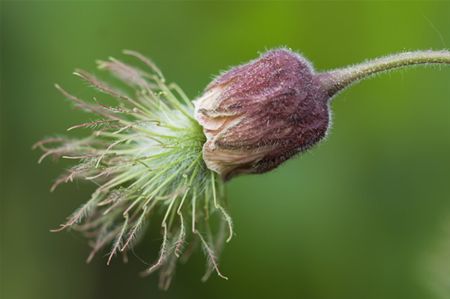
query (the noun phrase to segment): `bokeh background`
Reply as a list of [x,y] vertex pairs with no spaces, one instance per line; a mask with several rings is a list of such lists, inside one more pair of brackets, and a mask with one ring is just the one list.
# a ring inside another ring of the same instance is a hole
[[68,164],[64,162],[36,164],[40,152],[31,151],[31,145],[42,137],[65,132],[66,128],[90,117],[73,109],[52,86],[57,81],[80,97],[91,92],[70,73],[76,67],[94,71],[95,60],[121,56],[121,49],[136,49],[155,60],[168,78],[181,86],[194,99],[214,75],[230,66],[247,61],[266,49],[283,46],[297,50],[313,61],[316,69],[323,70],[402,50],[448,48],[450,44],[450,2],[420,2],[274,2],[228,2],[14,1],[1,1],[1,168],[1,258],[0,297],[5,299],[102,298],[303,298],[311,299],[392,298],[450,298],[450,68],[419,68],[388,74],[359,84],[339,95],[332,104],[334,115],[333,127],[327,140],[310,152],[288,162],[278,169],[266,175],[239,177],[228,184],[230,206],[237,234],[226,248],[221,260],[222,271],[231,278],[228,282],[214,276],[206,283],[200,283],[205,261],[199,252],[187,265],[180,265],[171,289],[165,293],[157,289],[157,277],[141,278],[137,275],[146,265],[140,260],[151,261],[157,254],[158,228],[152,228],[127,265],[117,258],[109,268],[100,254],[91,265],[84,262],[89,250],[84,240],[74,232],[54,234],[49,232],[86,199],[93,186],[74,183],[49,194],[50,183]]

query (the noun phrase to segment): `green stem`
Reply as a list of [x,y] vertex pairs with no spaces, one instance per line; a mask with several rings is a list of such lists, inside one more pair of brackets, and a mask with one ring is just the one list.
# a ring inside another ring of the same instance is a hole
[[416,65],[443,64],[450,64],[450,52],[446,50],[434,51],[428,50],[426,51],[419,51],[398,53],[384,57],[378,58],[340,69],[333,70],[319,74],[318,78],[330,97],[341,91],[347,87],[359,81],[380,73],[386,72],[395,69],[399,69]]

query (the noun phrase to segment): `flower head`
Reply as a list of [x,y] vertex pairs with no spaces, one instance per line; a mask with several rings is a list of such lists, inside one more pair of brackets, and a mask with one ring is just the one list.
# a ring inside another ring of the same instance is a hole
[[227,179],[242,173],[261,173],[271,170],[295,154],[308,148],[324,137],[328,127],[329,119],[327,95],[317,82],[311,64],[295,53],[285,49],[277,49],[264,54],[256,60],[234,68],[217,77],[206,89],[204,94],[195,101],[196,118],[203,127],[207,140],[203,148],[203,156],[208,167]]
[[[67,130],[88,129],[92,132],[82,139],[73,139],[65,137],[52,137],[39,142],[34,146],[42,149],[44,153],[39,162],[49,156],[77,161],[75,165],[55,181],[51,189],[55,189],[60,184],[78,179],[95,183],[97,186],[90,199],[71,215],[57,231],[70,228],[80,231],[90,239],[91,252],[88,261],[103,247],[111,246],[107,264],[116,253],[127,253],[142,235],[150,217],[159,219],[163,237],[158,260],[142,273],[147,274],[160,270],[160,286],[165,289],[169,286],[178,258],[187,256],[192,251],[185,246],[195,246],[197,239],[203,248],[209,261],[205,279],[215,270],[221,276],[218,266],[218,258],[225,239],[230,239],[232,235],[231,219],[224,208],[225,203],[223,183],[217,175],[207,168],[202,158],[202,149],[205,139],[202,129],[193,116],[193,105],[176,84],[166,84],[161,72],[150,60],[133,51],[123,52],[138,59],[150,71],[144,71],[115,59],[99,62],[99,68],[109,71],[124,84],[124,88],[131,87],[133,94],[125,92],[104,82],[85,71],[78,70],[74,73],[103,93],[104,97],[114,98],[118,103],[114,106],[101,105],[102,99],[96,99],[97,103],[87,102],[69,93],[57,84],[57,89],[77,107],[98,117],[94,121],[73,126]],[[213,218],[218,218],[219,225],[209,225]]]

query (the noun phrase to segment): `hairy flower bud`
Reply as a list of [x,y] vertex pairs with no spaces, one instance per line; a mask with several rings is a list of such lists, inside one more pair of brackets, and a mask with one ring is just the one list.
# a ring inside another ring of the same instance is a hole
[[204,94],[195,101],[195,117],[203,127],[207,140],[203,147],[203,157],[208,167],[219,174],[225,179],[244,173],[262,173],[273,169],[297,153],[306,150],[325,136],[329,123],[328,94],[323,88],[310,63],[297,54],[285,49],[278,49],[267,52],[257,59],[246,64],[234,68],[216,78],[206,89]]
[[203,158],[209,169],[219,173],[225,180],[242,173],[262,173],[273,169],[297,153],[307,150],[325,136],[329,126],[330,116],[328,103],[332,97],[349,86],[355,83],[379,73],[415,65],[450,65],[450,52],[446,50],[436,51],[431,50],[400,53],[378,58],[354,65],[325,72],[315,72],[309,62],[297,54],[287,49],[276,49],[263,54],[257,59],[243,65],[235,67],[216,78],[206,89],[204,94],[195,101],[195,117],[202,126],[207,139],[203,147]]

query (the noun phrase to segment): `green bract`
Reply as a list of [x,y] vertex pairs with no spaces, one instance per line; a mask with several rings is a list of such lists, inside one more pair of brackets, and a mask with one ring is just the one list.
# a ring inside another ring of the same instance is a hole
[[[55,181],[52,190],[62,183],[78,179],[93,182],[98,186],[89,200],[73,213],[57,231],[70,228],[80,231],[93,241],[89,243],[92,248],[88,261],[103,247],[111,246],[108,263],[114,255],[131,249],[141,235],[148,219],[154,217],[160,220],[163,237],[159,257],[155,263],[142,273],[146,275],[160,269],[160,287],[168,288],[178,259],[192,250],[185,250],[185,245],[194,246],[198,239],[209,261],[204,280],[215,270],[222,277],[218,267],[218,258],[225,239],[230,240],[232,236],[232,226],[231,219],[224,209],[225,201],[223,184],[216,174],[207,168],[202,157],[202,149],[205,139],[202,128],[193,117],[194,108],[191,102],[176,84],[166,84],[161,72],[150,60],[133,51],[123,52],[138,59],[150,71],[143,71],[115,59],[99,63],[99,68],[108,70],[123,83],[132,88],[134,95],[115,88],[84,71],[78,70],[74,72],[104,94],[117,100],[117,106],[104,106],[101,99],[95,99],[95,103],[90,103],[70,94],[60,87],[55,86],[80,109],[97,115],[100,119],[74,126],[68,129],[87,128],[93,132],[83,139],[71,139],[64,137],[49,138],[34,145],[45,151],[40,161],[49,156],[74,160],[78,163]],[[216,218],[219,225],[209,225]]]

